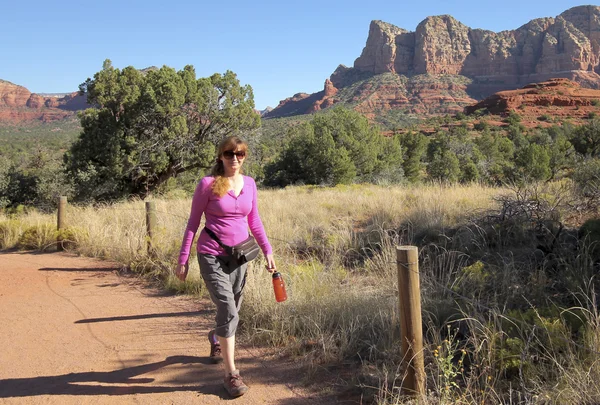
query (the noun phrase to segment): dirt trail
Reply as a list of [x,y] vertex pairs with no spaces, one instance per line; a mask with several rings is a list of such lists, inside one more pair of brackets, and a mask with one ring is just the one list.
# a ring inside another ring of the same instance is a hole
[[[116,403],[155,404],[211,404],[231,403],[222,386],[222,366],[210,364],[208,360],[209,345],[206,337],[213,315],[211,303],[180,296],[168,296],[131,278],[120,276],[115,264],[66,254],[1,253],[0,258],[0,403],[37,404],[112,404]],[[291,362],[267,361],[252,348],[238,348],[237,363],[250,389],[246,395],[233,401],[239,404],[266,404],[289,405],[329,404],[337,401],[310,396],[295,384],[303,377]]]

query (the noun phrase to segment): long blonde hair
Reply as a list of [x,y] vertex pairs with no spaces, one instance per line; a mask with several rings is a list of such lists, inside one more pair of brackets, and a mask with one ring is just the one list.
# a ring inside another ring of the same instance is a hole
[[223,156],[223,152],[228,151],[233,151],[237,150],[247,152],[248,150],[248,144],[236,136],[230,136],[221,141],[218,148],[218,155],[215,163],[212,168],[211,173],[215,180],[212,185],[212,192],[217,196],[221,197],[226,194],[230,187],[228,179],[224,176],[225,172],[223,163],[221,159]]

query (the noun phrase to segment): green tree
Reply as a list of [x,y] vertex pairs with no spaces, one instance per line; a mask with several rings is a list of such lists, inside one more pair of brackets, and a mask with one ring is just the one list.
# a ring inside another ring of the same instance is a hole
[[354,111],[339,107],[327,112],[315,115],[311,121],[297,125],[289,129],[288,136],[290,140],[279,157],[265,167],[265,184],[279,186],[298,183],[313,184],[331,184],[348,183],[355,180],[364,181],[376,181],[382,176],[392,176],[401,172],[402,158],[400,143],[394,137],[386,138],[381,135],[378,128],[371,125],[365,117]]
[[517,169],[517,174],[520,176],[514,180],[518,181],[527,180],[547,180],[551,177],[550,158],[546,147],[533,143],[532,143],[517,151],[515,158],[515,162]]
[[289,130],[294,133],[291,140],[279,158],[265,167],[265,184],[273,186],[285,186],[291,184],[329,184],[350,183],[356,177],[356,168],[350,158],[347,150],[343,148],[336,148],[334,139],[331,132],[327,128],[323,128],[317,135],[315,129],[311,124],[305,124]]
[[600,201],[600,159],[586,158],[580,161],[575,167],[573,173],[573,179],[577,190],[580,195],[589,199],[593,206],[597,207]]
[[521,126],[521,122],[522,120],[520,115],[514,111],[511,110],[505,120],[505,122],[509,124],[509,126],[514,126],[518,127]]
[[448,149],[449,150],[439,150],[434,153],[427,167],[427,172],[430,178],[434,180],[451,183],[454,183],[458,181],[461,172],[459,164],[459,160],[455,153]]
[[463,183],[467,183],[479,181],[480,175],[477,164],[483,157],[477,146],[469,135],[467,129],[461,125],[450,129],[449,134],[448,147],[455,155],[459,161],[459,166],[460,170],[459,181]]
[[482,179],[492,184],[500,184],[506,181],[513,169],[514,165],[513,161],[515,148],[511,140],[495,132],[492,134],[489,130],[485,130],[480,137],[475,139],[474,141],[480,154],[477,164],[478,170]]
[[397,183],[404,181],[405,177],[403,165],[403,150],[399,135],[394,135],[379,139],[380,145],[377,160],[376,170],[371,177],[370,181],[381,183]]
[[427,137],[420,133],[412,132],[408,132],[401,135],[399,141],[404,152],[403,167],[404,174],[407,180],[412,183],[419,182],[425,169],[425,165],[423,161],[425,156],[429,141]]
[[576,151],[582,155],[594,158],[600,157],[600,119],[593,119],[592,121],[585,125],[576,128],[572,131],[570,141],[573,145]]
[[460,176],[460,163],[456,153],[452,149],[452,145],[454,140],[449,133],[441,131],[432,136],[427,148],[427,161],[428,159],[427,173],[430,179],[452,183],[457,182]]
[[525,135],[525,128],[521,125],[509,125],[506,131],[508,139],[510,139],[514,145],[515,149],[523,148],[529,145],[530,141]]
[[80,90],[87,94],[88,101],[93,107],[82,113],[80,117],[82,129],[80,136],[65,156],[66,169],[74,180],[77,198],[82,199],[112,199],[134,195],[143,197],[174,176],[195,169],[210,167],[214,158],[215,144],[224,137],[240,133],[249,133],[260,126],[260,116],[254,112],[253,92],[249,85],[241,86],[233,71],[197,79],[194,68],[189,65],[179,72],[167,66],[143,72],[129,66],[121,70],[115,69],[107,59],[102,69],[80,86]]
[[37,148],[21,166],[4,159],[0,160],[0,208],[7,207],[14,207],[20,205],[34,205],[43,210],[53,209],[59,196],[63,195],[70,196],[72,191],[64,172],[63,168],[57,160],[44,148]]
[[479,171],[476,164],[472,161],[470,157],[467,157],[464,162],[460,162],[460,176],[459,181],[462,183],[468,183],[475,182],[479,181],[480,177]]
[[555,179],[559,173],[574,166],[575,151],[568,139],[565,128],[556,126],[555,126],[538,131],[531,136],[531,141],[544,147],[549,156],[550,179]]

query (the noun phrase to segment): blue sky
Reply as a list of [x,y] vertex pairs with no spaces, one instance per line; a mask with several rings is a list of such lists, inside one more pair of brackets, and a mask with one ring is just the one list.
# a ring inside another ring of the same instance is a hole
[[412,31],[426,16],[450,14],[469,27],[499,31],[517,28],[535,17],[553,17],[574,6],[589,4],[571,0],[505,0],[498,2],[463,0],[396,1],[372,0],[362,1],[314,0],[290,1],[207,1],[101,0],[96,2],[31,0],[6,2],[2,5],[0,78],[28,88],[31,92],[46,93],[76,91],[80,83],[100,70],[105,59],[111,59],[116,68],[131,66],[138,68],[167,65],[178,70],[189,64],[194,66],[199,77],[233,70],[242,83],[253,86],[256,108],[274,107],[283,99],[299,92],[311,93],[322,90],[324,82],[340,63],[351,67],[365,45],[371,20],[381,20]]

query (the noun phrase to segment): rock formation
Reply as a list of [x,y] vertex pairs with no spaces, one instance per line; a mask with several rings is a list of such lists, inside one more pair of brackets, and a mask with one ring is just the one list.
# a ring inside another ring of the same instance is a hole
[[87,108],[87,102],[85,96],[81,96],[77,91],[66,95],[56,96],[45,96],[33,93],[23,87],[0,79],[0,121],[14,123],[22,121],[32,121],[36,120],[46,122],[66,119],[73,116],[75,111],[81,110]]
[[600,6],[583,6],[570,9],[555,18],[542,18],[534,20],[515,30],[497,33],[485,30],[469,28],[448,15],[429,17],[420,23],[413,34],[392,25],[378,21],[372,21],[367,43],[361,55],[354,63],[354,68],[374,73],[393,72],[400,74],[455,74],[475,78],[479,76],[499,76],[506,80],[518,81],[520,76],[556,73],[566,71],[593,71],[600,74]]
[[402,53],[402,47],[397,45],[397,37],[401,36],[408,33],[408,31],[382,21],[372,21],[370,27],[367,42],[362,54],[355,62],[354,67],[360,70],[372,72],[376,74],[395,71],[395,62],[397,55]]
[[471,114],[480,109],[486,109],[489,113],[496,114],[504,114],[533,106],[550,107],[554,106],[563,107],[571,106],[572,107],[592,106],[596,104],[600,104],[600,90],[582,88],[579,84],[567,79],[552,79],[545,82],[529,84],[520,89],[499,92],[471,106],[465,108],[465,114]]
[[[452,90],[442,81],[438,87],[455,102],[459,102],[483,98],[498,91],[516,89],[532,82],[540,82],[553,78],[566,78],[577,82],[586,87],[600,88],[600,6],[581,6],[569,9],[555,18],[541,18],[533,20],[517,29],[498,33],[486,30],[470,28],[448,15],[428,17],[417,26],[414,33],[381,21],[372,21],[365,47],[352,68],[341,66],[330,76],[331,83],[338,91],[337,95],[330,96],[326,105],[338,102],[349,102],[341,96],[346,94],[344,88],[354,86],[369,77],[389,73],[408,78],[409,83],[414,76],[424,75],[436,77],[449,75],[461,78],[459,88]],[[407,97],[403,88],[396,89],[399,98],[385,103],[391,108],[411,103],[411,97]],[[394,90],[387,88],[384,96],[371,96],[377,99],[389,99]],[[311,105],[302,113],[312,112],[326,104]],[[300,110],[289,106],[295,101],[287,99],[282,102],[288,110]],[[278,107],[266,116],[272,117],[280,116]],[[448,110],[442,106],[437,112]],[[469,95],[463,98],[462,91]],[[427,108],[434,113],[435,108]],[[428,92],[434,89],[424,88]]]
[[465,114],[472,114],[479,110],[484,110],[488,113],[496,115],[505,116],[511,112],[519,113],[525,123],[529,122],[535,125],[540,125],[540,117],[544,123],[549,124],[545,118],[550,117],[554,120],[569,118],[572,123],[577,123],[587,118],[591,114],[600,112],[600,90],[594,89],[582,88],[580,84],[567,79],[553,79],[543,82],[529,84],[520,89],[499,92],[475,104],[465,108]]
[[25,106],[31,94],[27,89],[21,86],[18,86],[6,81],[0,80],[0,107],[10,107],[12,108]]

